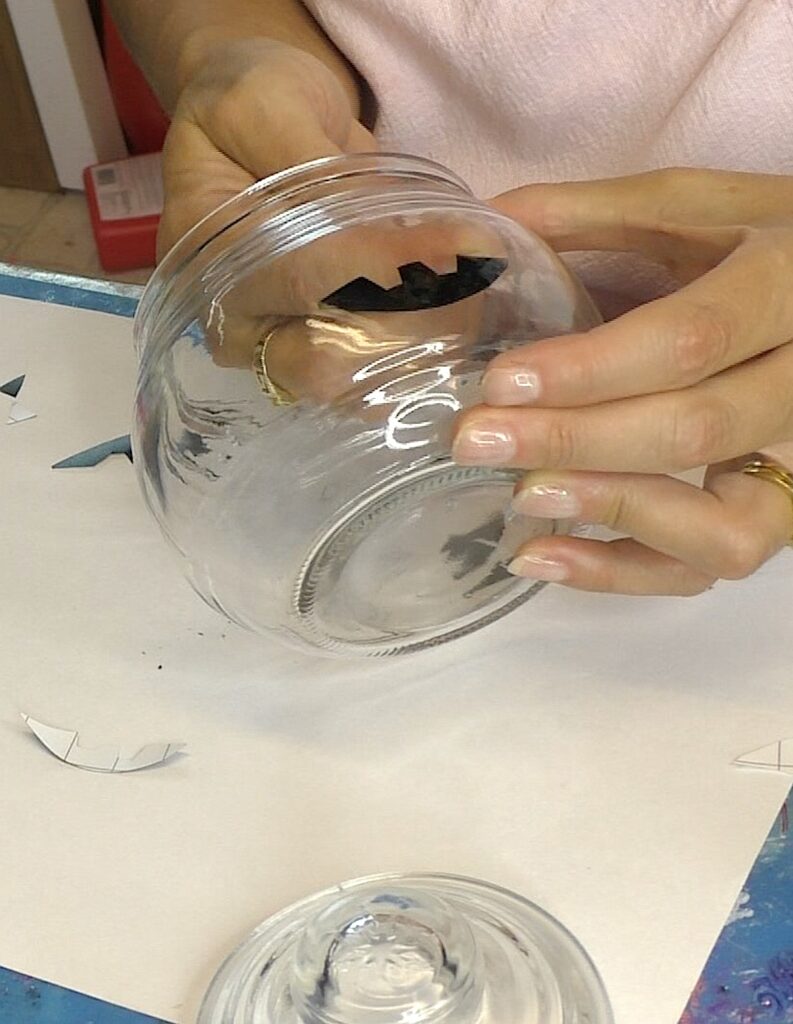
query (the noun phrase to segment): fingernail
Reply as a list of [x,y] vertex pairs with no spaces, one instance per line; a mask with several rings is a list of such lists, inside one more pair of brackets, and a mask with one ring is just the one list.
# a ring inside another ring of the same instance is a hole
[[489,465],[506,465],[516,454],[516,442],[510,431],[472,427],[463,427],[454,442],[452,454],[455,461],[460,464]]
[[565,488],[550,484],[536,484],[522,489],[513,497],[512,506],[515,511],[522,515],[558,518],[573,518],[579,516],[581,512],[581,507],[577,496]]
[[569,575],[569,570],[565,565],[557,561],[536,555],[523,554],[512,560],[507,567],[509,572],[517,576],[550,582],[557,582],[565,580]]
[[492,405],[524,405],[532,403],[538,399],[540,392],[540,381],[538,375],[531,371],[500,368],[494,368],[487,371],[483,378],[483,393],[485,402]]

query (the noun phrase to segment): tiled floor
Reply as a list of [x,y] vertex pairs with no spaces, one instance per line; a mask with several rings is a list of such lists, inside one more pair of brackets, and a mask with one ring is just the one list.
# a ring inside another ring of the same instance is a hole
[[0,187],[0,260],[37,268],[134,283],[145,283],[152,270],[136,270],[121,274],[109,274],[102,269],[97,255],[85,198],[81,193],[50,194]]

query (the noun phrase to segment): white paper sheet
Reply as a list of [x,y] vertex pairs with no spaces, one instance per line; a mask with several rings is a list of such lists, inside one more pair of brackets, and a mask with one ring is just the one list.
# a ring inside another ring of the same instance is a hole
[[[0,921],[0,963],[176,1021],[188,1023],[218,962],[259,920],[303,895],[346,878],[384,871],[442,871],[473,875],[513,888],[561,918],[585,944],[604,975],[620,1024],[675,1024],[790,784],[784,774],[736,771],[732,758],[793,730],[793,671],[789,658],[793,585],[793,552],[785,553],[747,583],[723,585],[695,600],[618,599],[548,589],[518,614],[464,641],[406,661],[348,664],[303,658],[237,630],[201,604],[184,582],[141,505],[131,465],[120,456],[89,470],[52,471],[54,462],[128,430],[133,372],[129,323],[103,315],[0,298],[0,377],[26,372],[25,396],[38,418],[0,435],[0,679],[0,816]],[[177,736],[187,741],[192,756],[165,769],[118,778],[70,770],[42,753],[17,716],[24,709],[44,721],[74,722],[120,746],[141,735]]]

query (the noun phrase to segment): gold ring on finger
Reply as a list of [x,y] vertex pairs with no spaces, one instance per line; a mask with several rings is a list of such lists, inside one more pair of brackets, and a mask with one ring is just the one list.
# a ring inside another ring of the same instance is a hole
[[[784,467],[775,462],[762,459],[755,459],[746,463],[742,468],[742,472],[767,481],[783,489],[790,499],[791,503],[791,508],[793,512],[793,474]],[[787,544],[793,545],[793,531]]]
[[295,396],[275,382],[269,374],[267,366],[267,352],[269,344],[283,323],[278,323],[274,326],[269,328],[257,345],[254,351],[252,367],[262,391],[270,398],[274,405],[281,406],[290,405],[296,402]]

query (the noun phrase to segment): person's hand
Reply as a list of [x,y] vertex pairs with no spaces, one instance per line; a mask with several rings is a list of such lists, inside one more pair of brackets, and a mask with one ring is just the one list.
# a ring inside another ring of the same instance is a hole
[[[349,228],[340,236],[332,233],[285,254],[251,274],[205,312],[202,323],[211,355],[217,366],[251,369],[257,345],[268,333],[267,372],[272,381],[288,396],[326,403],[347,393],[356,374],[398,349],[410,346],[412,314],[333,317],[333,310],[321,311],[320,299],[362,275],[388,288],[399,283],[399,266],[420,259],[440,273],[454,271],[456,253],[476,254],[478,240],[453,220],[427,227],[391,219]],[[377,152],[375,138],[356,118],[347,92],[329,69],[315,57],[283,43],[255,40],[220,44],[180,95],[164,151],[165,207],[158,240],[161,255],[204,216],[258,180],[280,170],[321,157]],[[481,303],[478,297],[422,317],[423,331],[432,317],[438,335],[452,334],[474,319],[471,308]],[[484,242],[483,255],[496,255]]]
[[224,202],[261,179],[285,168],[321,157],[377,150],[372,134],[356,119],[350,99],[340,81],[318,58],[287,44],[261,39],[220,43],[205,59],[200,69],[181,92],[163,151],[165,204],[158,240],[160,257],[193,225]]
[[[603,524],[627,536],[608,543],[580,537],[545,537],[526,544],[510,568],[519,574],[587,589],[638,594],[695,594],[719,579],[747,577],[793,537],[793,506],[783,488],[739,472],[752,453],[774,445],[793,456],[793,410],[793,178],[693,170],[671,170],[600,182],[528,186],[500,197],[494,204],[544,237],[559,251],[602,250],[636,251],[662,264],[686,285],[675,293],[649,303],[587,333],[543,341],[498,356],[484,378],[485,404],[462,416],[453,450],[459,463],[501,465],[532,469],[516,492],[515,505],[522,513]],[[704,465],[709,466],[702,489],[669,476]]]
[[[160,259],[191,228],[205,216],[259,180],[284,169],[319,158],[377,149],[372,134],[356,119],[349,96],[332,71],[317,58],[294,47],[275,41],[256,39],[222,43],[212,50],[180,95],[164,147],[163,166],[165,205],[157,241]],[[221,310],[209,308],[204,318],[204,330],[213,360],[220,366],[251,368],[256,345],[277,318],[307,311],[302,283],[319,276],[316,260],[308,267],[295,269],[294,260],[262,278],[254,278],[227,297]],[[289,359],[294,362],[293,347],[306,341],[295,331],[289,341]],[[330,256],[325,266],[334,264]]]

